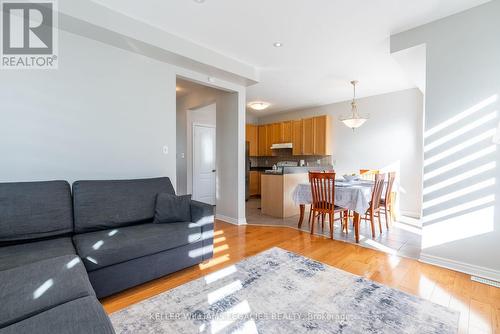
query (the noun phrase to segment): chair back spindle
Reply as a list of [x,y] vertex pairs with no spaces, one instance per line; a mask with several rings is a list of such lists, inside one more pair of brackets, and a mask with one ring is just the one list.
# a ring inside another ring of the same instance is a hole
[[395,172],[391,172],[389,173],[388,174],[388,179],[387,184],[386,191],[385,195],[384,200],[386,204],[391,202],[391,196],[393,188],[394,182],[395,182],[396,174]]
[[375,180],[373,188],[372,195],[371,204],[373,209],[376,209],[380,208],[380,204],[383,190],[384,188],[385,174],[376,174],[375,176]]

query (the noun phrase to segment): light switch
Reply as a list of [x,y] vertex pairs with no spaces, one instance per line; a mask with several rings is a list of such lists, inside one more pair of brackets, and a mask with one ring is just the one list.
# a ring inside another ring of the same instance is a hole
[[163,146],[163,154],[168,155],[169,150],[167,145]]

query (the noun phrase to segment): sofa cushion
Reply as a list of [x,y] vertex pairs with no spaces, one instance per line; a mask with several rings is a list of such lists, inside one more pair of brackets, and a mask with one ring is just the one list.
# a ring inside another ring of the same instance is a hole
[[73,219],[70,186],[66,181],[47,181],[43,182],[0,183],[0,244],[4,244],[8,242],[12,242],[70,234],[73,230]]
[[79,257],[75,255],[68,255],[57,257],[6,270],[0,272],[0,301],[0,328],[25,319],[54,307],[75,299],[87,296],[95,296],[86,271]]
[[78,181],[73,184],[73,193],[75,224],[75,233],[81,233],[119,227],[132,225],[137,223],[152,222],[155,212],[156,195],[163,192],[173,194],[175,193],[169,178],[155,178],[153,179],[121,180],[107,181]]
[[166,193],[161,193],[157,195],[155,211],[154,223],[189,222],[191,221],[191,208],[190,210],[191,195],[178,196]]
[[47,259],[64,255],[74,255],[76,252],[70,237],[61,238],[39,241],[31,242],[8,246],[0,247],[0,271]]
[[79,255],[81,256],[86,267],[89,272],[101,268],[155,253],[175,248],[201,240],[201,227],[196,224],[183,222],[181,223],[157,224],[152,223],[119,228],[111,230],[93,232],[75,235],[73,238],[75,246]]
[[41,334],[52,334],[56,333],[75,334],[111,334],[115,333],[110,321],[98,300],[92,296],[77,299],[58,306],[16,323],[4,328],[0,328],[0,334],[30,334],[34,333]]

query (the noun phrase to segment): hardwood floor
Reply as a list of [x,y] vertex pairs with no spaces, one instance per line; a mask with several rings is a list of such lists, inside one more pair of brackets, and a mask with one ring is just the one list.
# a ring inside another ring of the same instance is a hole
[[343,270],[407,292],[460,311],[459,333],[500,333],[500,289],[471,281],[469,275],[422,263],[415,260],[388,254],[375,250],[319,236],[312,236],[308,233],[282,227],[238,226],[216,221],[214,257],[209,261],[142,285],[101,300],[106,311],[111,313],[227,266],[272,247],[279,247],[311,258]]

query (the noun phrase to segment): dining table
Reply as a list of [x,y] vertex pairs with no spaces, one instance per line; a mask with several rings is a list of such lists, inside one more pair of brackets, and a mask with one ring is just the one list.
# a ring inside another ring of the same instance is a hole
[[[372,190],[374,182],[369,180],[346,181],[344,180],[335,180],[335,205],[344,208],[353,212],[354,231],[356,242],[359,243],[359,227],[361,218],[369,208],[372,194]],[[299,229],[301,228],[304,218],[305,206],[312,204],[312,195],[310,183],[299,183],[296,187],[293,193],[293,200],[296,205],[300,206],[300,215],[298,225]]]

